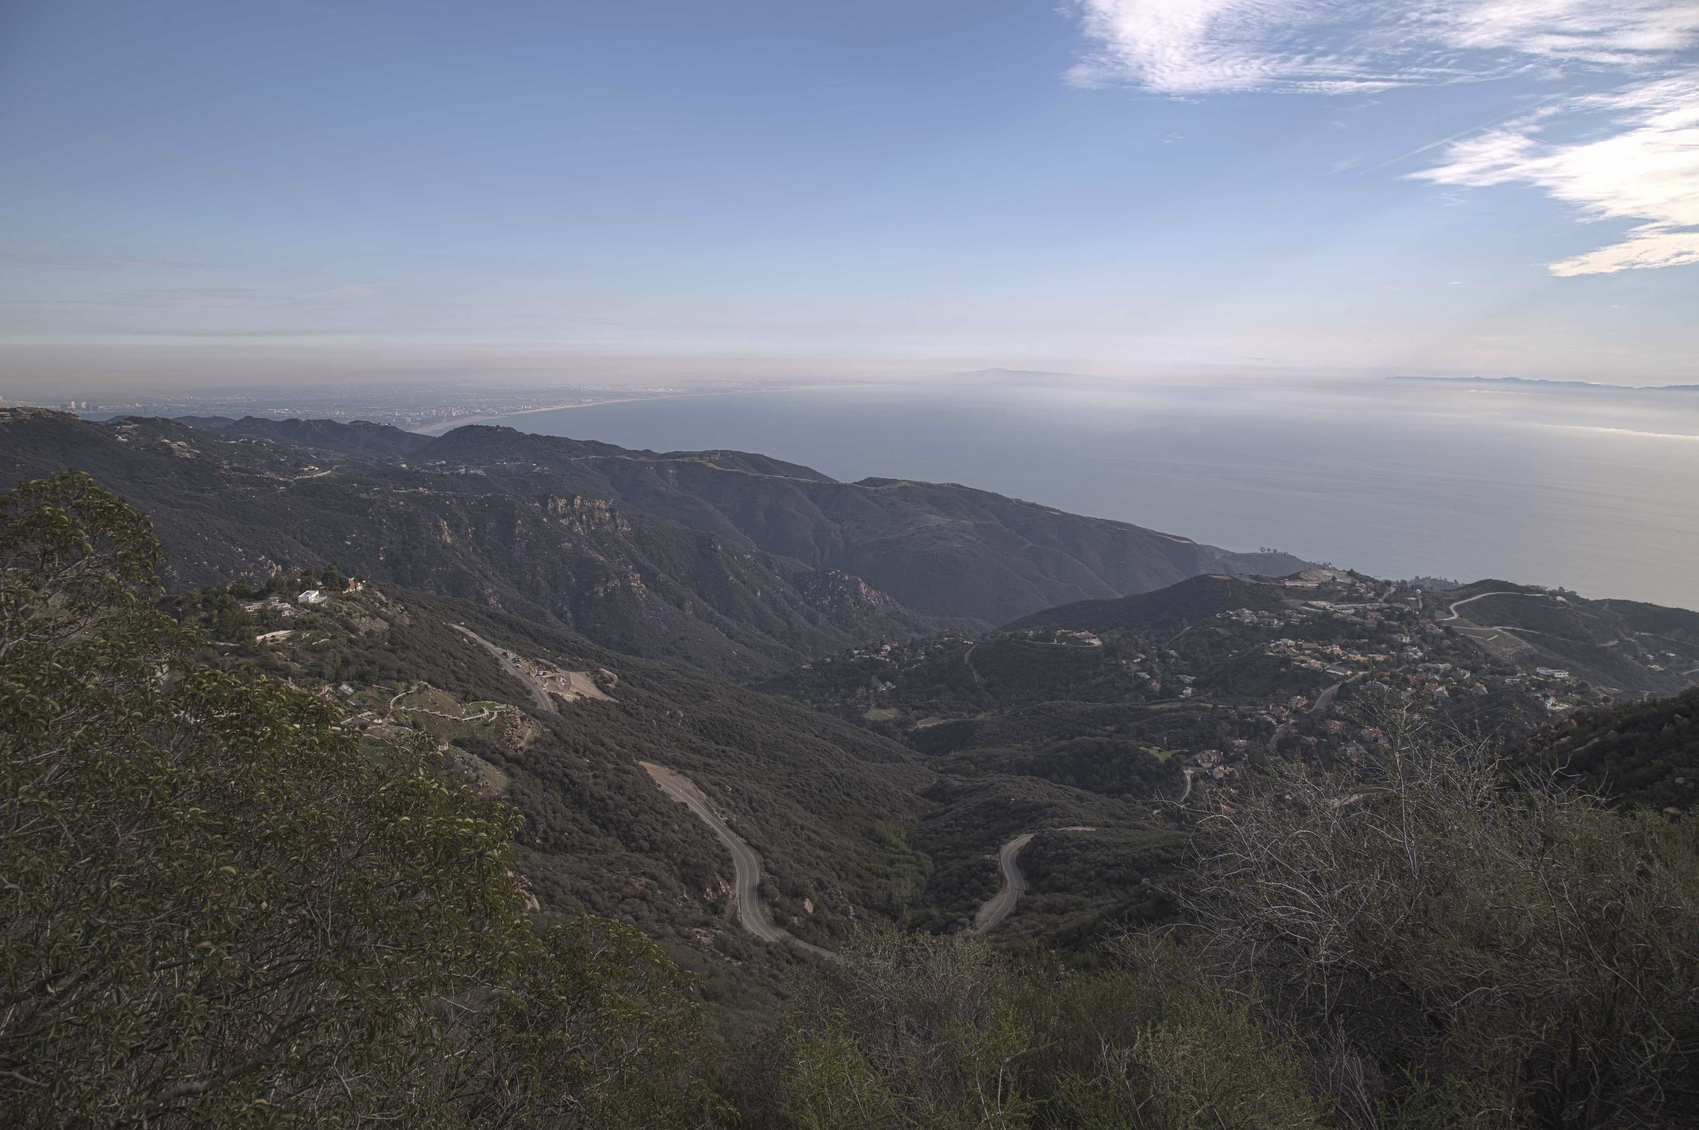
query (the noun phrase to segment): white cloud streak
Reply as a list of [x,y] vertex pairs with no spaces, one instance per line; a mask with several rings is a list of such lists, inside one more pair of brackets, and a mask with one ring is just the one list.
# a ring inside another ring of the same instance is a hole
[[1469,0],[1465,2],[1433,5],[1449,41],[1463,48],[1498,49],[1562,59],[1576,59],[1609,65],[1634,64],[1648,55],[1676,52],[1692,45],[1699,30],[1699,6],[1672,0]]
[[1328,44],[1323,31],[1348,13],[1333,0],[1085,0],[1080,5],[1085,30],[1099,44],[1099,51],[1072,70],[1073,81],[1093,85],[1127,79],[1154,91],[1178,95],[1253,90],[1340,92],[1383,89],[1395,81],[1369,64],[1367,44]]
[[1549,270],[1560,277],[1699,263],[1699,71],[1572,101],[1565,109],[1574,112],[1603,112],[1610,115],[1615,129],[1605,137],[1562,144],[1543,143],[1538,136],[1547,128],[1548,115],[1538,115],[1451,145],[1442,164],[1412,175],[1434,183],[1481,187],[1516,182],[1536,184],[1553,197],[1579,206],[1592,219],[1643,219],[1620,242],[1551,264]]
[[1699,42],[1699,3],[1691,0],[1368,0],[1077,0],[1082,23],[1098,50],[1072,72],[1076,82],[1097,83],[1128,80],[1157,92],[1183,94],[1260,90],[1335,93],[1491,77],[1542,66],[1638,67],[1654,63]]
[[[1098,0],[1076,0],[1082,23],[1097,49],[1069,77],[1085,85],[1129,82],[1157,93],[1185,96],[1232,92],[1353,93],[1529,74],[1542,77],[1629,76],[1631,84],[1606,93],[1568,99],[1481,134],[1450,142],[1439,165],[1413,175],[1433,183],[1472,186],[1526,182],[1579,207],[1588,219],[1640,220],[1620,242],[1549,265],[1552,273],[1565,276],[1699,263],[1699,69],[1687,52],[1699,42],[1699,0]],[[1546,141],[1554,126],[1601,120],[1609,124],[1604,134],[1567,142]]]

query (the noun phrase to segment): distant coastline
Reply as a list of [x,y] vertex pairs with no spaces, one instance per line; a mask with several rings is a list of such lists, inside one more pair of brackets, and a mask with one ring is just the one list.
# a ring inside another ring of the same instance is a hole
[[518,417],[568,410],[595,408],[616,405],[695,398],[773,393],[800,390],[829,390],[844,387],[864,387],[859,385],[815,384],[810,383],[726,387],[686,387],[675,390],[644,395],[590,399],[507,412],[495,412],[418,426],[407,430],[416,434],[438,436],[461,426],[498,422],[504,426]]
[[1448,384],[1511,386],[1536,391],[1574,391],[1615,394],[1628,393],[1699,393],[1699,384],[1634,386],[1608,384],[1596,382],[1522,378],[1518,377],[1482,377],[1392,376],[1385,379],[1392,381],[1416,382]]
[[587,400],[512,411],[473,416],[406,429],[415,434],[436,436],[458,427],[479,424],[532,414],[656,399],[671,399],[678,395],[692,395],[689,393],[659,394],[655,396],[613,398],[605,400]]

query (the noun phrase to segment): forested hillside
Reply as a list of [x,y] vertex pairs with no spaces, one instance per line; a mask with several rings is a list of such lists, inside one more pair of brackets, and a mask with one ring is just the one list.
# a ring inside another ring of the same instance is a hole
[[238,419],[223,417],[177,417],[174,422],[197,428],[225,431],[229,437],[276,441],[309,448],[318,448],[352,454],[383,456],[407,456],[431,444],[431,438],[404,431],[395,427],[360,421],[345,423],[328,420],[273,419],[249,416]]
[[[300,586],[326,584],[323,574],[289,575],[284,602],[244,587],[207,589],[172,598],[165,606],[184,621],[210,630],[201,661],[217,669],[259,668],[338,703],[361,732],[378,739],[422,733],[454,753],[489,795],[515,807],[525,820],[517,841],[518,867],[544,916],[597,913],[637,926],[704,978],[710,998],[736,1010],[773,1003],[775,969],[787,962],[731,925],[732,862],[708,830],[659,789],[640,765],[644,761],[684,773],[710,794],[720,814],[763,857],[763,899],[784,927],[809,942],[837,946],[855,924],[899,918],[917,893],[894,850],[905,830],[938,806],[921,795],[937,778],[901,746],[815,712],[669,666],[611,652],[573,635],[494,610],[412,591],[367,585],[328,595],[343,583],[333,578],[324,603],[306,607],[292,603]],[[462,630],[463,626],[537,670],[558,671],[552,709],[539,709],[526,684]]]
[[[1089,846],[1146,842],[1123,865],[1140,877],[1167,874],[1176,860],[1173,828],[1140,805],[1017,774],[951,784],[906,746],[790,701],[603,649],[582,638],[476,605],[393,588],[348,587],[333,574],[322,605],[292,605],[297,589],[327,583],[324,572],[286,574],[266,590],[248,586],[212,587],[170,598],[165,607],[210,633],[202,661],[217,667],[253,665],[340,702],[370,734],[424,731],[460,751],[481,781],[527,817],[519,858],[545,913],[594,911],[637,924],[708,978],[719,1000],[767,990],[699,955],[734,953],[760,984],[768,975],[746,936],[726,928],[731,862],[706,830],[662,794],[638,765],[643,761],[679,771],[710,793],[721,815],[764,858],[763,898],[783,927],[806,941],[834,947],[852,925],[880,921],[920,928],[951,929],[998,889],[995,849],[1013,835],[1089,824],[1102,830]],[[1020,928],[1036,935],[1098,931],[1129,897],[1117,887],[1089,892],[1064,879],[1056,904],[1029,903]],[[464,633],[463,626],[529,665],[576,674],[557,709],[538,710],[524,683]]]

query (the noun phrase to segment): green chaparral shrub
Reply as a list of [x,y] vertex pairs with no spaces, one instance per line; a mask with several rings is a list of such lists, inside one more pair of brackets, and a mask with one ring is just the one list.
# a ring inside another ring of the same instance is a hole
[[79,473],[22,485],[0,500],[0,1099],[7,1126],[682,1126],[703,1120],[709,1104],[690,1073],[701,1049],[696,1017],[676,970],[639,935],[615,924],[584,919],[540,938],[530,927],[513,873],[516,813],[479,797],[423,745],[366,750],[336,707],[245,667],[216,671],[190,662],[200,637],[154,609],[153,575],[161,556],[145,518]]
[[1323,1127],[1326,1108],[1307,1088],[1301,1055],[1275,1042],[1255,1024],[1247,1007],[1232,1002],[1218,986],[1177,986],[1161,996],[1156,1017],[1124,1044],[1103,1046],[1095,1073],[1065,1076],[1055,1103],[1055,1123],[1087,1130],[1294,1130]]
[[845,949],[844,960],[809,985],[791,1020],[793,1041],[782,1084],[785,1111],[797,1125],[822,1128],[859,1126],[864,1116],[874,1125],[1022,1128],[1032,1125],[1035,1103],[1026,1092],[1022,1061],[1034,1050],[1032,1027],[1014,1009],[1013,983],[1005,963],[975,936],[932,937],[870,932]]
[[[1203,971],[1166,943],[1134,938],[1105,954],[1105,968],[1082,973],[1036,953],[1017,959],[998,954],[977,934],[922,938],[873,933],[844,951],[844,960],[800,998],[791,1016],[779,1086],[788,1123],[812,1130],[884,1125],[947,1128],[1126,1128],[1130,1130],[1282,1130],[1322,1126],[1327,1105],[1310,1094],[1300,1053],[1260,1029],[1248,1007],[1208,981]],[[785,1125],[769,1116],[755,1125]]]
[[889,1080],[875,1070],[855,1042],[839,1031],[830,1029],[799,1034],[792,1052],[793,1059],[782,1081],[786,1108],[799,1130],[845,1130],[852,1127],[864,1127],[874,1130],[902,1125],[898,1101]]

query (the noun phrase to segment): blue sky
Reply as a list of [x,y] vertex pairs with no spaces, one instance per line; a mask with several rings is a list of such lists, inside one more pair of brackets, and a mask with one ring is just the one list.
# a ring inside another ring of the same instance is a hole
[[618,3],[127,3],[15,0],[0,13],[0,346],[13,382],[122,369],[132,379],[213,379],[277,364],[399,366],[448,357],[492,376],[509,367],[717,370],[777,363],[796,373],[1021,366],[1117,373],[1219,368],[1330,372],[1476,372],[1631,381],[1693,379],[1699,358],[1699,7],[1691,0],[1356,0],[913,0],[848,4],[689,0]]

